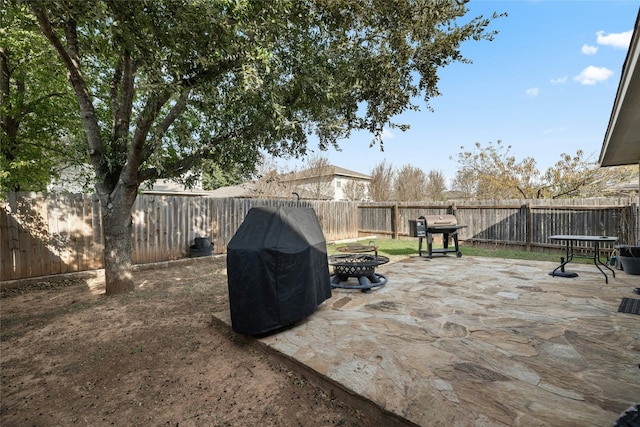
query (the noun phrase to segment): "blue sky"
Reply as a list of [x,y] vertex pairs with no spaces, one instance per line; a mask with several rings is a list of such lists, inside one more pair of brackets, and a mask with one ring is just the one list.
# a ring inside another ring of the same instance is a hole
[[[606,130],[631,35],[640,5],[640,0],[561,0],[471,0],[469,16],[483,15],[490,16],[494,12],[507,12],[508,16],[494,20],[489,29],[500,31],[494,41],[466,42],[461,51],[473,64],[453,64],[439,71],[441,96],[431,100],[432,112],[422,107],[422,111],[403,114],[396,122],[409,124],[412,128],[405,132],[394,129],[384,137],[384,153],[377,146],[369,148],[371,137],[366,133],[357,133],[340,143],[342,150],[319,151],[313,143],[308,147],[335,165],[369,175],[374,166],[385,160],[396,169],[408,164],[426,171],[439,170],[450,180],[458,167],[455,158],[462,146],[470,150],[477,141],[483,145],[500,140],[510,148],[518,160],[533,156],[542,172],[560,160],[561,153],[574,154],[581,149],[588,160],[597,161]],[[300,161],[278,162],[282,168],[300,168],[305,165]]]

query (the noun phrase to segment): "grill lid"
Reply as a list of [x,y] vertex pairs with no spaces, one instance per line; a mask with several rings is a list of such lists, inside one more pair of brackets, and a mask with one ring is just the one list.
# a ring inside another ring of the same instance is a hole
[[446,215],[428,215],[423,217],[426,223],[426,227],[430,228],[431,227],[436,227],[457,226],[457,220],[455,215],[448,214]]

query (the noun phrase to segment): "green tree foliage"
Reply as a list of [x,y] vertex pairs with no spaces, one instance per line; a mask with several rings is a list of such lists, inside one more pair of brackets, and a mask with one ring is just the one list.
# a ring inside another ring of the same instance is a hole
[[66,79],[66,72],[49,43],[40,32],[35,18],[27,13],[27,7],[4,7],[0,12],[0,193],[11,191],[45,191],[52,178],[58,177],[62,168],[73,164],[82,156],[78,156],[77,134],[82,130],[76,101]]
[[225,170],[218,164],[212,161],[204,161],[202,167],[202,187],[206,190],[214,190],[221,187],[231,186],[239,184],[244,182],[251,178],[251,174],[244,171],[239,167],[232,167]]
[[476,142],[474,151],[467,151],[463,146],[457,157],[458,168],[453,184],[453,189],[460,191],[468,197],[479,199],[511,199],[570,198],[600,196],[608,186],[632,178],[633,172],[628,168],[599,168],[596,162],[587,161],[583,157],[583,153],[580,149],[574,156],[563,154],[558,162],[543,173],[538,170],[535,159],[528,157],[518,161],[510,152],[512,146],[504,146],[499,139],[496,144],[490,143],[484,146]]
[[96,175],[96,192],[101,202],[105,243],[105,275],[108,294],[133,290],[131,278],[130,210],[142,181],[182,176],[207,158],[224,168],[233,164],[250,171],[259,159],[261,150],[275,156],[305,155],[308,135],[316,134],[321,149],[336,144],[356,129],[369,131],[380,145],[383,127],[404,127],[391,121],[394,116],[416,107],[411,100],[420,95],[427,101],[438,94],[438,70],[454,61],[467,62],[460,52],[460,44],[467,40],[493,39],[494,33],[486,30],[491,18],[478,17],[458,22],[467,12],[465,0],[310,0],[175,0],[129,1],[42,0],[25,2],[37,18],[41,30],[68,71],[87,137],[87,151]]

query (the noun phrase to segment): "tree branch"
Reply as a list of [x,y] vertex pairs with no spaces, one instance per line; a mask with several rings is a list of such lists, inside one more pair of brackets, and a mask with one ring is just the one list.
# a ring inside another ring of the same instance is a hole
[[160,94],[151,93],[147,100],[143,109],[138,119],[129,151],[126,164],[121,176],[125,181],[127,185],[138,185],[142,182],[139,178],[138,170],[144,159],[143,153],[148,134],[162,107],[170,98],[171,94],[170,88],[166,88]]
[[156,128],[151,142],[145,145],[145,149],[143,150],[142,159],[143,162],[149,159],[153,152],[154,147],[161,143],[162,138],[165,136],[169,128],[186,108],[189,95],[191,91],[189,90],[184,90],[176,102],[157,128]]
[[[37,19],[42,33],[51,43],[69,72],[69,78],[79,104],[83,126],[87,136],[89,149],[89,155],[96,174],[101,177],[105,177],[108,172],[106,164],[103,160],[104,151],[102,143],[96,114],[87,85],[81,73],[78,52],[78,43],[74,20],[69,20],[64,23],[68,52],[59,37],[55,34],[50,21],[45,11],[33,3],[31,9]],[[97,191],[109,191],[105,188],[100,188],[97,183]]]
[[116,65],[113,74],[110,85],[110,101],[111,109],[114,113],[114,122],[113,127],[116,128],[115,112],[118,111],[120,105],[118,97],[120,84],[121,84],[123,69],[122,61],[120,60]]
[[111,95],[112,99],[113,129],[113,140],[116,145],[116,149],[120,151],[126,150],[131,115],[133,106],[135,75],[135,68],[129,52],[125,51],[114,72],[114,77],[112,81]]
[[138,179],[140,183],[146,180],[154,178],[165,178],[176,177],[189,170],[196,164],[202,160],[210,158],[215,149],[232,139],[240,139],[245,134],[249,133],[251,126],[247,126],[213,138],[199,149],[177,161],[168,167],[164,168],[162,173],[156,168],[149,168],[141,171],[138,175]]

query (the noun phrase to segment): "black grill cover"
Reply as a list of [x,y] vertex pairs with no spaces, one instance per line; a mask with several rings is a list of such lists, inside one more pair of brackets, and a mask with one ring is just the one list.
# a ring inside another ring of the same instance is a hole
[[255,207],[250,210],[239,228],[227,246],[227,267],[229,298],[232,326],[236,332],[251,335],[265,334],[290,325],[312,314],[322,302],[331,297],[331,289],[325,239],[316,215],[312,208],[286,207]]

